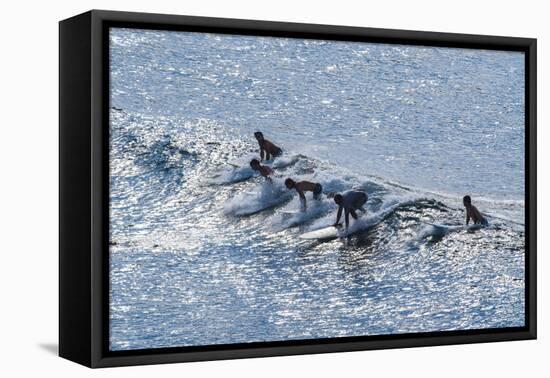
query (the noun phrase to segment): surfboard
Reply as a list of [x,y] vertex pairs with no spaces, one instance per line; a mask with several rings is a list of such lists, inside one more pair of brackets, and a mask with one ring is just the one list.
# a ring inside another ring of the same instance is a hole
[[465,228],[469,231],[478,230],[482,228],[486,227],[489,225],[477,224],[473,224],[468,226]]
[[302,214],[305,213],[299,210],[279,210],[278,212],[284,215],[293,215]]
[[451,233],[463,231],[472,232],[478,230],[484,226],[479,224],[475,224],[467,226],[465,225],[452,225],[440,224],[422,221],[420,222],[431,227],[430,229],[425,229],[420,232],[420,238],[433,237],[441,238]]
[[304,234],[300,235],[300,238],[305,239],[311,240],[312,239],[323,240],[339,238],[345,238],[354,234],[367,231],[368,227],[364,225],[359,225],[359,227],[355,224],[351,225],[346,232],[342,227],[337,228],[333,226],[330,226],[312,231]]
[[423,223],[430,226],[440,229],[448,229],[460,227],[462,226],[456,225],[449,225],[436,223],[421,221]]
[[299,236],[301,239],[305,239],[310,240],[315,239],[319,240],[326,239],[333,239],[339,237],[339,229],[333,226],[328,226],[330,227],[327,227],[308,232]]
[[482,228],[487,225],[479,224],[471,224],[467,226],[465,225],[449,225],[434,223],[421,221],[425,224],[434,227],[438,229],[444,229],[449,231],[468,230],[476,230]]

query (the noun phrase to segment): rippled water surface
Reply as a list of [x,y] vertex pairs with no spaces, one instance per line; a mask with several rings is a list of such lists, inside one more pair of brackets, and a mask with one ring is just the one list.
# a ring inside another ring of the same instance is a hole
[[[524,325],[524,57],[521,53],[392,45],[121,29],[111,29],[110,193],[111,197],[110,259],[110,345],[113,350],[149,348],[520,326]],[[352,224],[353,235],[345,239],[317,241],[299,239],[300,234],[334,223],[336,206],[329,196],[354,187],[368,192],[367,215]],[[284,149],[284,155],[269,163],[277,174],[272,186],[253,174],[247,163],[259,154],[252,133],[259,130]],[[286,176],[320,182],[325,190],[320,202],[308,196],[308,212],[299,213],[299,200],[282,185]],[[484,228],[465,228],[461,197],[469,193],[491,224]]]

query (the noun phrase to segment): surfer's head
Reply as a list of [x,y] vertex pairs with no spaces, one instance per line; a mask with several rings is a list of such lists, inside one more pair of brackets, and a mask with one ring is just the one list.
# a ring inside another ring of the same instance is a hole
[[336,194],[334,197],[334,202],[339,205],[341,205],[343,201],[343,196],[340,194]]
[[290,178],[287,178],[285,181],[285,186],[289,189],[293,189],[295,186],[295,181]]
[[471,197],[468,195],[467,195],[463,197],[463,202],[464,206],[468,207],[469,206],[471,205]]
[[254,133],[255,138],[259,141],[265,140],[264,139],[264,137],[262,132],[258,131]]
[[250,161],[250,165],[252,169],[257,170],[260,168],[260,164],[259,160],[255,159],[253,159]]

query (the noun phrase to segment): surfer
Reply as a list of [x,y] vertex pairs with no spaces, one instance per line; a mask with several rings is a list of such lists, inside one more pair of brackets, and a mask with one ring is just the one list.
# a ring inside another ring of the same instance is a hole
[[463,197],[463,203],[466,209],[466,225],[468,225],[471,218],[473,222],[475,224],[487,225],[488,224],[487,220],[483,217],[479,210],[471,203],[471,196],[467,195]]
[[320,196],[322,192],[322,185],[318,183],[314,183],[307,181],[302,181],[296,182],[290,178],[285,179],[285,185],[289,190],[294,189],[298,192],[302,206],[302,210],[304,213],[307,209],[307,203],[306,198],[304,192],[309,191],[313,193],[313,198],[316,200],[320,199]]
[[250,165],[252,169],[259,172],[268,182],[272,183],[272,179],[269,176],[273,174],[273,170],[268,166],[264,165],[259,164],[261,163],[256,159],[253,159],[250,161]]
[[259,144],[260,150],[260,155],[262,162],[264,159],[264,153],[265,155],[265,160],[270,160],[271,157],[276,157],[282,154],[282,149],[266,139],[264,139],[263,132],[258,131],[253,134],[257,140]]
[[345,216],[345,227],[347,231],[349,224],[349,215],[350,213],[355,220],[359,219],[356,213],[356,210],[360,210],[364,213],[367,213],[363,206],[367,202],[368,196],[364,191],[354,190],[350,190],[341,194],[337,194],[333,197],[335,202],[339,207],[337,214],[337,218],[334,227],[338,227],[340,226],[339,222],[342,214],[342,210],[344,210]]

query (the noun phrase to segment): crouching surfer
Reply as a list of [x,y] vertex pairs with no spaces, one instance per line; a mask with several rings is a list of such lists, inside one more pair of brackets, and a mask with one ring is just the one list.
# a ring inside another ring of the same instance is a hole
[[335,194],[334,199],[335,203],[339,206],[336,221],[333,226],[338,227],[340,226],[339,222],[340,222],[342,211],[344,211],[345,217],[345,228],[347,232],[349,225],[349,215],[351,214],[356,221],[358,218],[356,211],[359,210],[366,214],[366,211],[363,206],[364,206],[368,199],[368,195],[364,191],[354,190],[350,190],[340,194]]
[[271,177],[269,176],[272,176],[274,172],[270,167],[265,165],[261,165],[259,161],[256,159],[252,159],[250,163],[251,168],[255,171],[258,171],[268,182],[273,183]]
[[302,206],[302,210],[304,213],[307,209],[307,203],[306,198],[304,192],[308,191],[313,193],[313,198],[316,200],[320,199],[322,192],[322,185],[318,183],[315,183],[307,181],[302,181],[296,182],[290,178],[285,179],[285,186],[290,190],[294,189],[298,192]]
[[260,150],[260,154],[261,160],[270,160],[271,157],[276,157],[282,155],[282,149],[274,144],[270,141],[264,138],[263,133],[257,130],[254,135],[259,144]]
[[467,195],[463,197],[463,203],[466,209],[466,225],[468,225],[470,221],[470,219],[472,220],[474,224],[479,224],[485,226],[489,225],[487,219],[483,217],[479,210],[473,205],[472,206],[471,197]]

